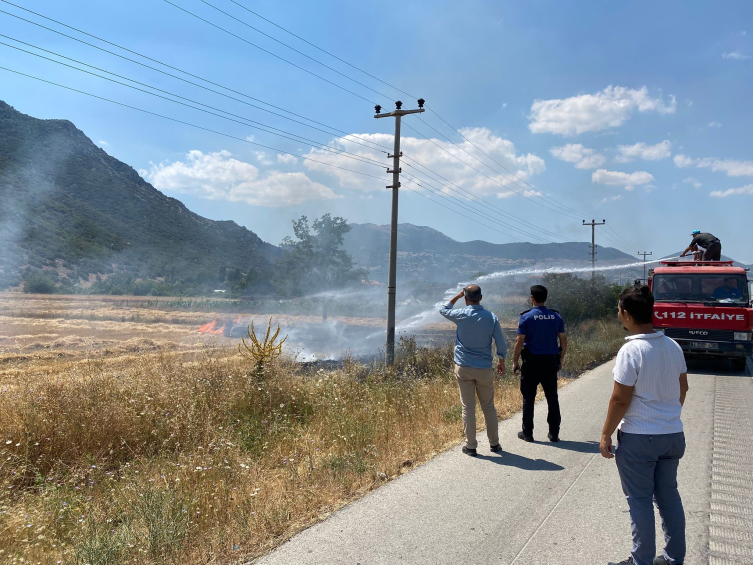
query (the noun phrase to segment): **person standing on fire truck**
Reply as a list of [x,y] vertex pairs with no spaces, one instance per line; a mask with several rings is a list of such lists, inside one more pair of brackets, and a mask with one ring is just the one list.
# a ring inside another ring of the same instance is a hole
[[[557,375],[562,366],[567,347],[567,340],[563,319],[557,311],[545,308],[548,292],[544,286],[535,285],[530,288],[532,308],[521,313],[513,355],[514,373],[521,372],[520,389],[523,399],[522,429],[518,434],[519,439],[533,443],[534,407],[538,384],[542,385],[548,405],[548,413],[549,441],[558,442],[561,419],[557,387]],[[519,364],[521,356],[523,360],[522,368]]]
[[690,244],[679,257],[683,257],[693,250],[694,246],[705,249],[702,258],[703,261],[721,261],[721,241],[710,233],[703,233],[698,230],[694,230],[691,234],[693,238]]

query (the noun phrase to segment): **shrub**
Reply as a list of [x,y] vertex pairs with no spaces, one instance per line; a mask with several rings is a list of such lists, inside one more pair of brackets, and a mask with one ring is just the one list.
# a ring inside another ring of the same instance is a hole
[[30,274],[24,282],[23,291],[24,293],[47,294],[51,294],[55,292],[55,283],[52,279],[45,275],[40,273]]
[[615,317],[621,287],[617,285],[608,283],[603,276],[598,276],[594,280],[578,278],[570,274],[547,274],[544,278],[544,286],[548,288],[549,296],[547,303],[548,307],[558,310],[568,324],[587,320],[608,319]]

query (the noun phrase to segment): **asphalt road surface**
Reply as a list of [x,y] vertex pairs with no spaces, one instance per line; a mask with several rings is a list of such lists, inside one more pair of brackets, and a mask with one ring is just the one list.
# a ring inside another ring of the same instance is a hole
[[[630,523],[614,460],[603,459],[598,452],[598,442],[612,386],[612,361],[588,373],[560,391],[563,420],[560,444],[546,441],[546,404],[537,403],[533,445],[521,441],[515,436],[520,427],[520,415],[500,424],[503,454],[490,454],[484,432],[479,434],[479,458],[470,458],[454,448],[295,536],[281,547],[256,562],[260,565],[379,565],[412,564],[591,565],[626,559],[630,548]],[[683,412],[687,446],[678,477],[687,517],[688,564],[753,565],[753,362],[744,373],[733,373],[713,363],[690,363],[690,389]],[[661,533],[657,524],[657,551],[661,553]]]

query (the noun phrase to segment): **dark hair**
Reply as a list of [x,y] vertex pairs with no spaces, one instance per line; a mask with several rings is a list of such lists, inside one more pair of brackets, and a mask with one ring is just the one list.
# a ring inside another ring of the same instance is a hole
[[545,286],[539,285],[535,285],[530,288],[531,295],[537,303],[542,303],[546,302],[548,295],[548,291]]
[[464,288],[464,294],[468,301],[474,303],[480,302],[482,298],[481,290],[478,285],[469,285]]
[[619,303],[620,309],[627,312],[639,323],[651,323],[654,303],[654,298],[649,287],[644,285],[630,287],[622,291],[619,298]]

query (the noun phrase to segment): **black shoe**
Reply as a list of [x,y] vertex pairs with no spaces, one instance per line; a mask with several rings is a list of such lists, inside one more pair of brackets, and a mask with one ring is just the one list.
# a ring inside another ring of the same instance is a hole
[[462,452],[470,456],[475,457],[477,456],[477,451],[476,449],[468,448],[467,446],[463,446],[462,448]]
[[496,444],[498,445],[490,446],[490,451],[495,453],[500,452],[502,451],[501,444]]
[[635,565],[635,563],[631,555],[629,558],[625,560],[618,563],[614,562],[610,562],[606,565]]
[[519,439],[520,439],[527,442],[534,442],[534,439],[532,435],[526,435],[523,431],[519,431],[517,435]]
[[[653,565],[669,565],[669,564],[663,556],[657,556],[659,557],[655,557],[653,561]],[[682,563],[679,563],[675,565],[682,565]]]
[[549,433],[548,436],[547,436],[551,443],[552,442],[559,442],[560,440],[557,434],[555,434]]

